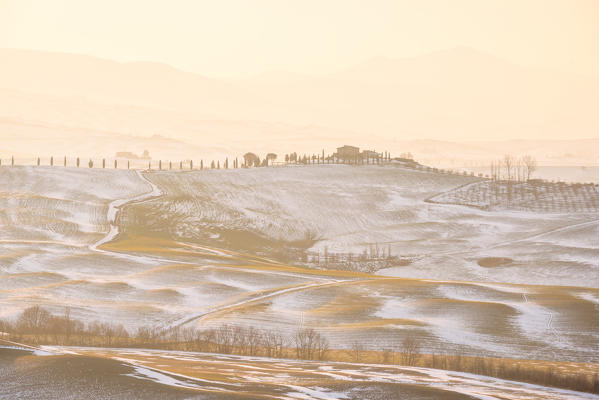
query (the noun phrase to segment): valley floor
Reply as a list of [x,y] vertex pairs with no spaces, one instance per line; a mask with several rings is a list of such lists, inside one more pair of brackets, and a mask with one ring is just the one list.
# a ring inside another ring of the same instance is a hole
[[[372,351],[398,347],[406,335],[417,336],[423,352],[588,362],[599,362],[599,332],[599,225],[596,215],[580,212],[550,214],[504,210],[488,211],[464,206],[426,203],[425,199],[479,180],[475,178],[406,169],[394,166],[324,166],[180,172],[18,167],[0,169],[0,241],[0,319],[14,318],[26,307],[39,304],[60,315],[68,304],[75,319],[119,322],[132,332],[145,325],[165,329],[177,327],[211,328],[226,324],[267,328],[290,334],[300,326],[316,327],[335,348],[350,348],[356,341]],[[376,253],[387,253],[389,263],[373,272],[354,268],[342,269],[301,257],[304,253],[350,257],[360,266],[360,254],[370,255],[376,245]],[[393,255],[409,260],[408,265],[395,263]],[[389,383],[375,381],[373,393]]]

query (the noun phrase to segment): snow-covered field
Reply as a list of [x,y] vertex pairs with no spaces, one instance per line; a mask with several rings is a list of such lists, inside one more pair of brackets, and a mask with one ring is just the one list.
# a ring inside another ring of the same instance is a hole
[[[433,204],[424,201],[436,194],[478,181],[472,177],[418,171],[392,166],[368,166],[323,165],[317,166],[208,171],[189,173],[159,172],[145,175],[163,191],[164,196],[124,210],[131,220],[142,221],[144,230],[163,237],[203,243],[272,255],[286,254],[297,247],[324,256],[324,252],[358,256],[376,243],[384,252],[410,260],[410,265],[391,265],[378,274],[401,277],[559,285],[577,285],[599,287],[599,217],[594,213],[571,213],[549,214],[508,210],[486,211],[464,206]],[[492,268],[480,266],[478,260],[490,257],[508,257],[512,262]],[[141,226],[123,228],[139,231]],[[307,234],[313,240],[305,240]]]
[[530,182],[517,182],[485,180],[456,188],[433,197],[429,201],[440,203],[464,205],[481,208],[487,210],[509,210],[532,211],[542,213],[575,213],[596,214],[599,210],[599,184],[589,183],[584,184],[578,183],[572,184],[534,181]]
[[[379,349],[397,346],[408,332],[417,333],[424,351],[493,355],[497,356],[599,361],[599,354],[588,350],[599,347],[599,219],[585,213],[553,214],[513,211],[485,211],[469,207],[427,203],[426,198],[474,182],[476,178],[416,171],[393,166],[365,166],[323,165],[317,166],[183,172],[171,171],[138,172],[119,170],[34,167],[0,167],[0,318],[12,318],[29,305],[40,304],[59,314],[69,305],[75,318],[123,323],[132,330],[142,325],[161,327],[184,325],[204,327],[230,323],[293,332],[300,323],[319,328],[335,347],[350,347],[354,341],[368,339],[364,346]],[[359,253],[374,243],[412,261],[410,265],[395,265],[378,271],[377,276],[310,269],[300,262],[298,269],[269,259],[288,252],[296,256],[303,251]],[[478,264],[483,259],[509,259],[497,264]]]

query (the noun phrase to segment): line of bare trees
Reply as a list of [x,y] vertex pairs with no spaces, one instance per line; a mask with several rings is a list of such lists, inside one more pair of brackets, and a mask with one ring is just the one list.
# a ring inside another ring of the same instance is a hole
[[530,155],[526,155],[519,157],[515,157],[507,153],[502,159],[491,162],[490,169],[490,175],[491,179],[496,180],[516,181],[521,182],[530,180],[532,176],[537,169],[538,165],[536,159]]
[[390,243],[385,246],[378,243],[374,243],[364,247],[362,253],[344,252],[330,252],[326,245],[322,251],[307,251],[301,254],[300,258],[303,263],[325,268],[331,268],[354,271],[369,272],[374,272],[380,269],[400,265],[409,265],[412,261],[406,257],[401,257],[392,253]]
[[397,364],[459,371],[556,387],[599,394],[599,375],[580,371],[564,372],[551,366],[527,365],[518,360],[475,357],[459,354],[422,354],[418,335],[410,334],[404,336],[397,347],[374,351],[366,349],[367,340],[353,342],[349,351],[331,350],[327,339],[319,332],[311,328],[299,327],[292,335],[285,335],[273,330],[227,325],[202,330],[188,327],[166,330],[153,327],[140,327],[134,332],[128,332],[122,325],[103,322],[92,322],[87,324],[72,318],[68,306],[62,315],[54,315],[38,305],[25,309],[15,322],[0,320],[0,338],[32,344],[47,344],[99,346],[135,347],[219,353],[280,358],[293,358],[305,360],[324,360],[345,361],[348,353],[352,362]]
[[287,357],[311,360],[324,360],[329,348],[328,340],[319,332],[311,328],[299,327],[293,335],[287,336],[277,331],[239,326],[223,325],[216,328],[200,329],[189,327],[179,327],[166,330],[148,326],[141,326],[131,333],[121,324],[97,321],[86,324],[79,320],[72,318],[70,308],[66,307],[63,315],[55,315],[37,305],[25,309],[14,322],[0,320],[0,334],[7,335],[16,340],[36,344],[53,344],[68,345],[142,347],[176,349],[195,351],[283,358]]

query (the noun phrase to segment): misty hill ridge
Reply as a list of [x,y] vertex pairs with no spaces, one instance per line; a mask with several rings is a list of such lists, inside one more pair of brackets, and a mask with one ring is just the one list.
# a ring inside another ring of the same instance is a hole
[[400,139],[418,137],[448,138],[473,140],[480,137],[499,139],[522,136],[540,138],[595,137],[599,123],[599,114],[595,112],[599,99],[599,86],[592,79],[556,72],[524,68],[469,48],[458,47],[417,57],[398,59],[376,58],[334,74],[322,76],[306,76],[278,71],[244,80],[211,79],[199,74],[183,71],[164,64],[147,62],[121,63],[88,56],[8,49],[0,50],[0,88],[57,96],[79,97],[108,104],[147,107],[175,111],[188,116],[232,120],[249,120],[325,127]]

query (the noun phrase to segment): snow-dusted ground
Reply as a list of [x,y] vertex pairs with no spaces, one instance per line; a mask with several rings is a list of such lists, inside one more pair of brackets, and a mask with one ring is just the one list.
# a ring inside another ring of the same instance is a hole
[[[145,216],[146,230],[165,237],[274,254],[293,247],[309,233],[316,241],[307,244],[311,253],[353,253],[355,257],[368,250],[371,244],[378,244],[382,250],[412,260],[409,266],[393,266],[378,272],[388,276],[533,284],[599,286],[599,216],[593,213],[551,214],[507,210],[487,211],[456,205],[432,204],[424,201],[438,193],[450,191],[456,187],[476,182],[477,178],[419,171],[392,166],[368,166],[323,165],[304,167],[288,167],[182,173],[164,172],[145,175],[166,194],[162,197],[126,211]],[[511,263],[491,268],[478,266],[478,260],[490,257],[506,257],[512,259]]]
[[572,184],[544,182],[514,182],[486,180],[470,184],[445,192],[433,197],[430,201],[440,203],[465,205],[490,210],[511,210],[532,211],[542,213],[580,213],[593,214],[599,212],[599,185],[591,183],[585,184],[576,183]]
[[0,295],[0,318],[11,318],[30,305],[41,304],[53,312],[61,314],[66,306],[71,306],[74,317],[89,321],[96,319],[125,324],[130,330],[142,325],[165,325],[233,303],[242,301],[256,292],[309,283],[327,281],[326,277],[315,279],[296,274],[263,274],[250,270],[233,271],[216,266],[199,257],[186,262],[153,255],[117,253],[103,249],[101,245],[114,239],[119,232],[118,219],[123,205],[132,202],[140,202],[160,194],[159,190],[144,178],[139,171],[104,169],[45,167],[1,167],[0,172]]
[[[130,329],[146,324],[163,327],[178,325],[217,326],[225,322],[292,332],[301,321],[322,330],[336,347],[350,347],[353,341],[369,337],[369,347],[384,348],[396,346],[409,331],[418,333],[424,351],[473,353],[517,357],[564,359],[598,362],[597,354],[588,350],[599,346],[599,241],[599,222],[586,214],[541,214],[510,211],[484,211],[468,207],[426,203],[427,198],[475,180],[470,177],[438,174],[387,166],[354,167],[339,165],[211,171],[141,173],[119,170],[29,167],[0,168],[0,318],[12,317],[29,305],[42,304],[58,314],[69,304],[75,318],[123,323]],[[310,243],[313,251],[359,252],[374,242],[412,260],[410,266],[395,266],[378,272],[388,276],[423,278],[429,280],[379,279],[317,275],[277,267],[261,268],[248,267],[230,251],[249,247],[267,255],[301,241],[308,230],[319,240]],[[99,247],[119,232],[134,236],[141,234],[187,249],[187,254],[153,252],[151,246],[125,255]],[[493,267],[481,267],[477,261],[486,257],[507,257],[514,261]],[[205,253],[221,257],[212,260]]]
[[[134,377],[163,384],[217,393],[243,393],[247,395],[266,395],[272,398],[291,399],[357,399],[368,398],[371,390],[382,398],[425,398],[499,400],[534,399],[552,400],[599,399],[596,395],[552,388],[464,373],[424,368],[365,364],[326,362],[316,362],[172,351],[54,347],[47,347],[48,351],[59,354],[65,351],[69,354],[93,354],[112,358],[135,366]],[[405,385],[417,390],[413,392],[403,392]],[[423,389],[433,390],[418,393]]]

